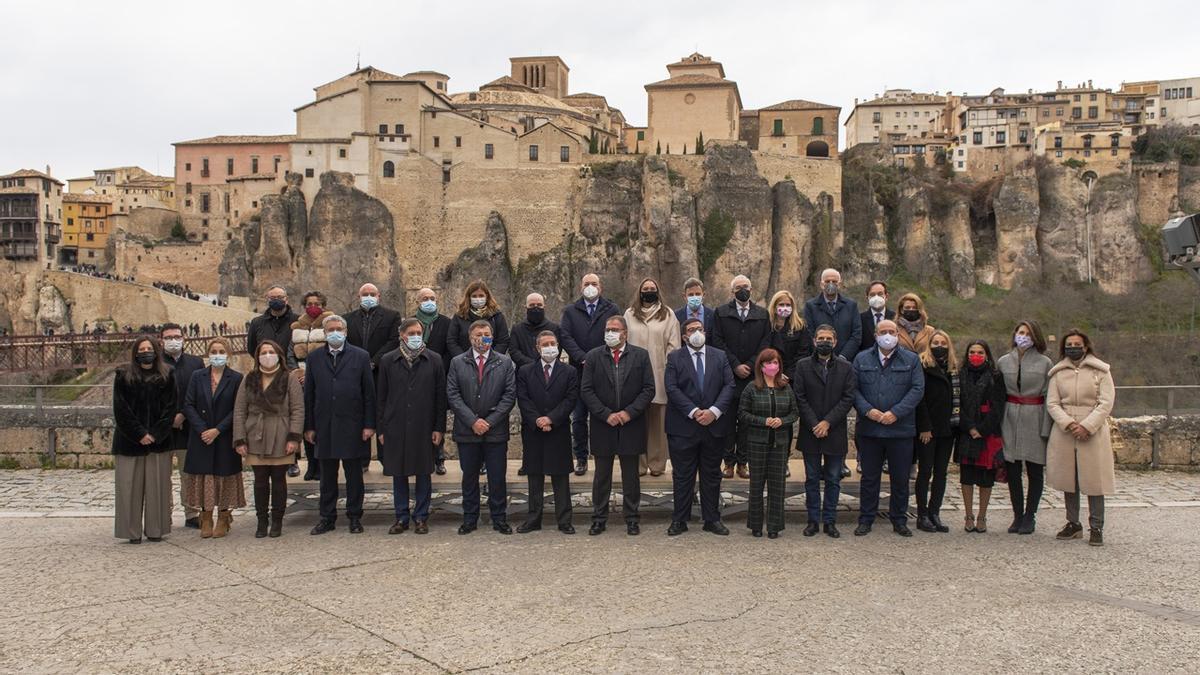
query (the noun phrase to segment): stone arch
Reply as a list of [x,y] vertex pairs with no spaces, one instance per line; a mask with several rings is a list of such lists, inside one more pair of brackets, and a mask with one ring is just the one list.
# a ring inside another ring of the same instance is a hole
[[393,162],[389,160],[384,162],[382,172],[383,178],[395,178],[395,167]]
[[805,156],[810,157],[830,157],[830,151],[829,146],[826,142],[817,140],[809,143],[806,147]]

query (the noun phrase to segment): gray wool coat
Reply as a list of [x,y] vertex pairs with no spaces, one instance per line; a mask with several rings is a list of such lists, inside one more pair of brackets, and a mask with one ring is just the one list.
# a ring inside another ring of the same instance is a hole
[[[1047,440],[1050,433],[1051,421],[1044,402],[1040,404],[1017,404],[1010,400],[1006,406],[1001,429],[1004,445],[1005,461],[1026,461],[1045,465]],[[1031,398],[1045,398],[1049,381],[1049,372],[1054,364],[1049,358],[1033,349],[1027,350],[1023,357],[1014,349],[997,360],[997,368],[1002,375],[1005,383],[1007,397]]]

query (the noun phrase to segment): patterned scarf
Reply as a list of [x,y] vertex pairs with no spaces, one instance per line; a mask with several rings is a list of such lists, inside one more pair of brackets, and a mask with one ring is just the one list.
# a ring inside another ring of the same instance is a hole
[[914,321],[909,321],[903,317],[897,314],[895,321],[901,327],[909,334],[910,338],[913,338],[925,328],[925,322],[921,319]]
[[424,343],[420,348],[413,350],[409,348],[406,342],[402,341],[399,348],[401,354],[411,369],[414,363],[425,349]]

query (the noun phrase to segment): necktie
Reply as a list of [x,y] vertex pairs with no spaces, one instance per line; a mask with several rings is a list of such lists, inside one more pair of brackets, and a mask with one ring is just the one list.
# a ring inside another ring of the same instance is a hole
[[701,352],[698,351],[694,353],[696,363],[695,364],[699,388],[703,391],[705,373],[704,364]]
[[545,382],[548,384],[550,380],[551,371],[551,367],[548,363],[544,366],[545,378]]
[[480,384],[482,383],[484,371],[484,367],[486,362],[486,356],[481,354],[478,358],[478,380]]
[[891,355],[886,355],[883,359],[881,367],[884,369],[888,368],[888,367],[890,363]]
[[619,351],[613,351],[613,354],[614,366],[618,366],[621,354],[621,352]]
[[587,305],[587,309],[589,317],[593,317],[595,305],[590,303],[588,304]]
[[746,320],[747,312],[748,311],[744,308],[739,308],[740,319],[744,321]]
[[330,354],[333,366],[336,367],[336,364],[337,358],[340,353],[340,351],[331,351]]
[[875,313],[875,324],[877,325],[882,319],[882,314],[880,313]]

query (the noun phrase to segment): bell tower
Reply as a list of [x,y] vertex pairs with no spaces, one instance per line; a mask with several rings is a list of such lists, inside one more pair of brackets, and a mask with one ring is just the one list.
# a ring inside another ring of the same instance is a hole
[[558,99],[568,95],[569,68],[559,56],[534,56],[532,57],[511,57],[511,78],[529,87],[539,93]]

